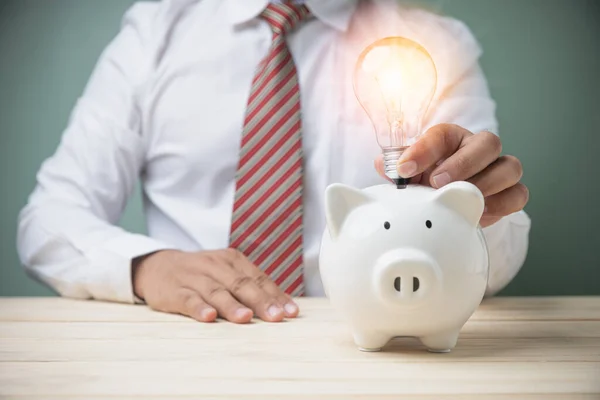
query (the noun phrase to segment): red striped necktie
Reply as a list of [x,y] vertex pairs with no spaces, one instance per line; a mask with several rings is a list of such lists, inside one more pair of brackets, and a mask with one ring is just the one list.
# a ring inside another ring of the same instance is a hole
[[300,92],[296,69],[287,45],[285,35],[297,27],[299,23],[311,15],[305,6],[288,3],[271,4],[260,15],[270,26],[273,33],[271,46],[266,57],[260,64],[252,83],[242,135],[231,228],[231,246],[241,251],[287,293],[299,297],[304,293],[303,274],[303,212],[302,193],[303,187]]

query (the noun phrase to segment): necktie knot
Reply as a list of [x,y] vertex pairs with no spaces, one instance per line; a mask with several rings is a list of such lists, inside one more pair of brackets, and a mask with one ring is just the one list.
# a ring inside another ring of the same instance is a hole
[[310,11],[305,5],[295,4],[291,2],[284,2],[280,3],[270,3],[261,14],[262,18],[268,22],[274,34],[282,34],[284,35],[297,27],[300,22],[309,18],[311,13]]

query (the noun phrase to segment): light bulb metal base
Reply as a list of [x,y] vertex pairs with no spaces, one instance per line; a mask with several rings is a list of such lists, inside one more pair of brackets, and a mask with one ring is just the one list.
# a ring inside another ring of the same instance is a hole
[[406,187],[409,183],[410,179],[401,177],[398,175],[397,168],[397,162],[400,157],[403,153],[408,147],[387,147],[382,149],[383,151],[384,171],[386,176],[392,180],[396,185],[398,189],[402,189]]
[[393,181],[396,185],[397,189],[402,189],[406,188],[409,183],[410,183],[410,179],[408,178],[395,178],[397,179],[393,179]]

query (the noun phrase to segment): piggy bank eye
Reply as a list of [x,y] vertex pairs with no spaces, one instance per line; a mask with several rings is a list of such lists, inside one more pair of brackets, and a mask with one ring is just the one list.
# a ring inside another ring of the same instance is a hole
[[431,228],[432,226],[432,222],[429,220],[426,221],[426,226],[427,228]]
[[390,224],[387,220],[384,224],[384,228],[387,230],[390,229]]

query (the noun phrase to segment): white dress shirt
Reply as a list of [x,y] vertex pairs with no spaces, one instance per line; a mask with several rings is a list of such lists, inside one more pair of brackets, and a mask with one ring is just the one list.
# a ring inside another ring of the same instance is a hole
[[[161,2],[137,3],[125,14],[120,32],[102,53],[82,96],[78,99],[56,153],[42,164],[35,190],[20,215],[18,230],[18,251],[28,272],[64,296],[135,303],[131,280],[131,259],[163,248],[191,251],[227,248],[234,192],[234,179],[246,104],[255,68],[270,46],[272,33],[267,23],[257,18],[268,0],[165,0]],[[375,171],[373,161],[380,153],[371,124],[352,91],[352,71],[358,55],[368,44],[384,36],[399,35],[418,41],[430,51],[438,69],[438,90],[427,118],[427,127],[440,123],[456,123],[475,133],[485,129],[498,133],[494,102],[490,97],[485,78],[477,63],[482,51],[466,26],[458,21],[416,9],[404,9],[394,1],[306,0],[315,17],[287,37],[298,71],[301,90],[305,163],[305,188],[304,243],[306,295],[324,295],[318,271],[319,244],[324,228],[324,190],[330,183],[341,182],[360,188],[385,182]],[[521,210],[484,229],[490,253],[489,296],[507,285],[521,267],[527,254],[530,219]],[[132,234],[116,225],[138,180],[142,183],[148,235]]]

